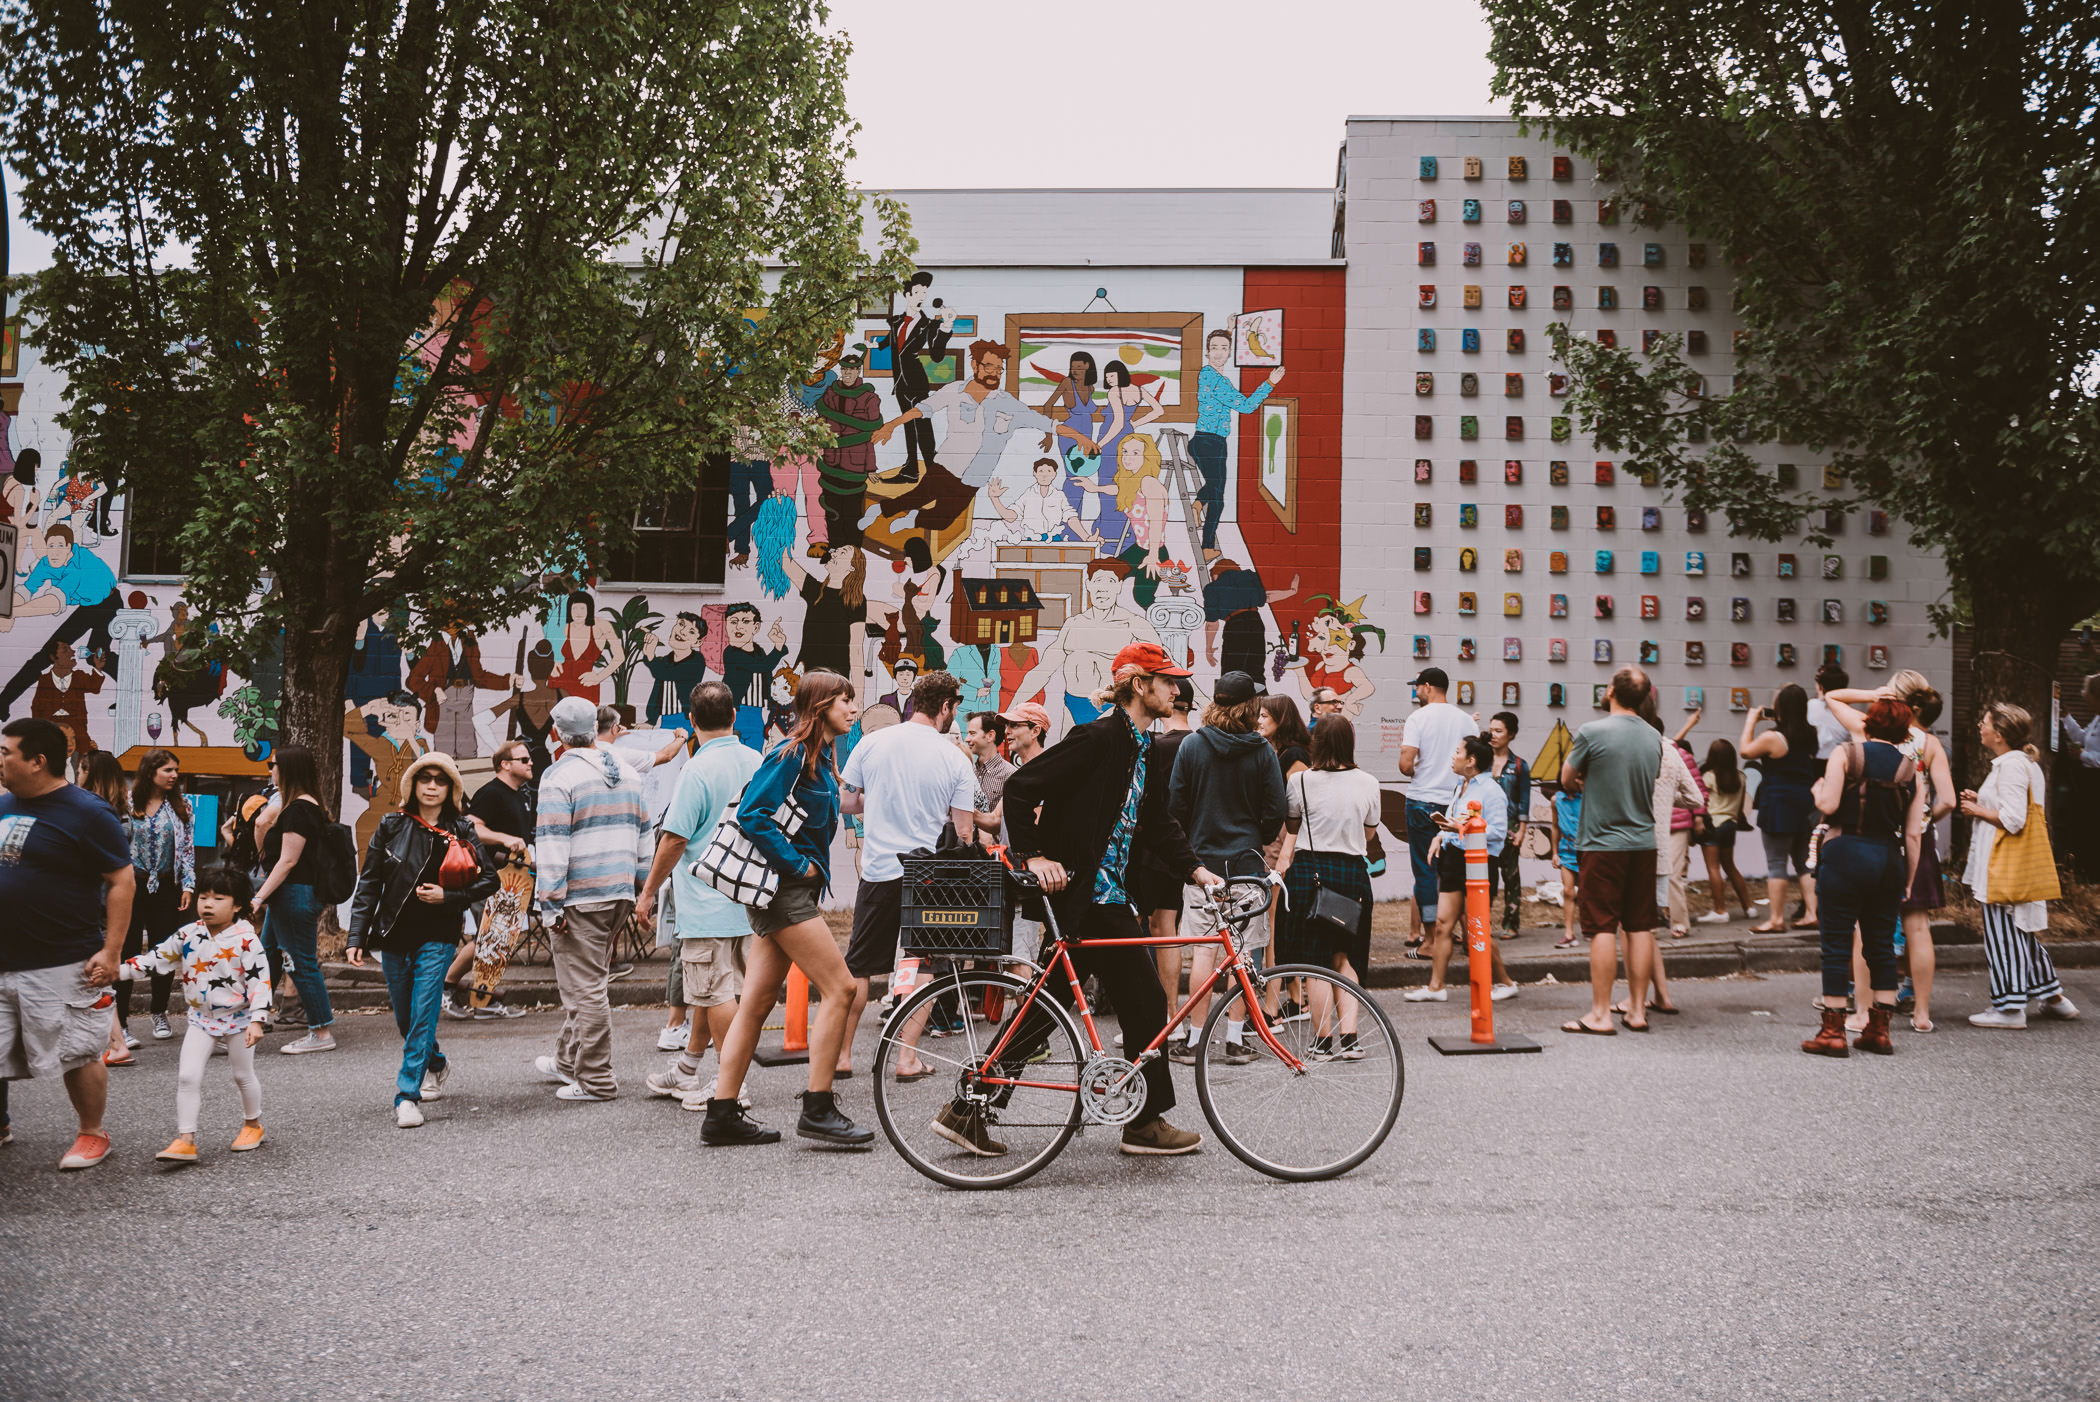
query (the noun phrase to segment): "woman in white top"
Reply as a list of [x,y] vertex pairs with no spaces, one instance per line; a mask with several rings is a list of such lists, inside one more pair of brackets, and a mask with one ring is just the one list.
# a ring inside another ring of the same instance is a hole
[[2016,705],[1994,701],[1978,719],[1978,736],[1992,758],[1990,772],[1980,790],[1963,790],[1959,809],[1974,820],[1963,880],[1983,909],[1984,939],[1989,965],[1992,1008],[1968,1019],[1978,1027],[2025,1029],[2029,1013],[2075,1019],[2079,1012],[2063,993],[2050,956],[2034,935],[2047,927],[2047,902],[2032,901],[2015,904],[1995,900],[1989,888],[1990,857],[2000,831],[2012,836],[2024,830],[2031,805],[2045,803],[2045,779],[2032,746],[2026,744],[2032,725],[2030,714]]
[[[1360,982],[1369,966],[1371,891],[1367,860],[1368,845],[1380,822],[1381,792],[1376,777],[1354,766],[1354,728],[1345,717],[1327,717],[1312,728],[1309,767],[1299,769],[1286,780],[1288,845],[1284,872],[1287,909],[1279,928],[1277,962],[1319,964]],[[1346,935],[1329,923],[1309,919],[1316,886],[1360,902],[1361,917],[1356,930]],[[1342,1010],[1338,1055],[1347,1060],[1355,1050],[1357,1010],[1352,1006]],[[1315,997],[1325,988],[1315,984]]]
[[[1446,968],[1466,906],[1468,871],[1460,832],[1473,804],[1478,804],[1485,824],[1484,842],[1490,865],[1502,853],[1509,832],[1509,798],[1492,775],[1493,751],[1485,736],[1464,736],[1453,755],[1452,768],[1462,786],[1444,813],[1433,817],[1439,832],[1430,845],[1428,857],[1438,876],[1437,919],[1430,943],[1430,984],[1402,995],[1407,1002],[1447,1001]],[[1497,941],[1489,941],[1492,999],[1498,1001],[1515,996],[1518,989],[1504,962]]]

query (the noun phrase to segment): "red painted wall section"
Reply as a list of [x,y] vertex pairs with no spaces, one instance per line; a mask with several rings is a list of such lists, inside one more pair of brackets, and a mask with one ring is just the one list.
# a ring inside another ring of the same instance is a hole
[[[1240,417],[1235,509],[1238,523],[1256,570],[1270,589],[1286,588],[1293,573],[1300,575],[1299,592],[1274,606],[1275,615],[1287,630],[1290,620],[1309,618],[1316,610],[1306,602],[1316,593],[1345,598],[1340,592],[1342,482],[1343,365],[1346,316],[1346,270],[1339,268],[1246,268],[1242,306],[1249,311],[1278,307],[1284,309],[1284,379],[1271,394],[1296,399],[1299,408],[1296,529],[1288,530],[1257,484],[1261,450],[1258,413]],[[1239,370],[1242,392],[1252,391],[1266,380],[1267,370],[1247,368]]]

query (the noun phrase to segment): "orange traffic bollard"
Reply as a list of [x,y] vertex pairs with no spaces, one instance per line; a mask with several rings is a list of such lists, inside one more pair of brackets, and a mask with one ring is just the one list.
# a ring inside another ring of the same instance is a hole
[[1538,1042],[1520,1035],[1497,1039],[1493,1021],[1489,872],[1489,855],[1486,848],[1486,825],[1478,801],[1468,804],[1468,814],[1458,831],[1463,845],[1466,868],[1464,920],[1468,957],[1471,1022],[1470,1037],[1432,1036],[1427,1040],[1443,1055],[1542,1051]]
[[809,981],[800,967],[791,967],[786,984],[786,1002],[783,1051],[807,1053],[809,1048],[808,1035]]

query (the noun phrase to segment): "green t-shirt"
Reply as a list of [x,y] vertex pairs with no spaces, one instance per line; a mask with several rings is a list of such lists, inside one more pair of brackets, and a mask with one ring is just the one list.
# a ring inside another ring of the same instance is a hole
[[1654,792],[1660,769],[1662,737],[1646,722],[1634,715],[1614,715],[1585,724],[1578,732],[1567,763],[1584,776],[1577,850],[1638,851],[1655,850]]

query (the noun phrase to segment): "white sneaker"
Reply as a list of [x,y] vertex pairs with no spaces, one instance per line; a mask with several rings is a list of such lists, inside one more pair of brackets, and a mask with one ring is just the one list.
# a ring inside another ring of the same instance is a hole
[[422,1079],[421,1095],[424,1102],[443,1098],[443,1085],[449,1071],[448,1065],[446,1068],[426,1070]]
[[[717,1085],[717,1080],[710,1080],[705,1086],[681,1098],[681,1108],[685,1110],[704,1113],[708,1107],[708,1102],[714,1097]],[[747,1082],[741,1089],[737,1098],[740,1106],[748,1111],[753,1105]]]
[[554,1093],[557,1099],[568,1101],[600,1102],[610,1100],[611,1096],[602,1096],[589,1092],[573,1081],[562,1086]]
[[336,1043],[331,1033],[325,1030],[311,1031],[305,1035],[279,1048],[282,1054],[295,1055],[332,1050],[336,1049]]
[[1514,998],[1518,995],[1518,985],[1512,982],[1507,984],[1498,984],[1491,987],[1491,1001],[1499,1002]]
[[1710,924],[1727,923],[1730,918],[1725,912],[1715,911],[1695,918],[1695,923]]
[[675,1027],[666,1027],[660,1030],[657,1039],[657,1049],[661,1051],[677,1052],[685,1050],[688,1042],[688,1029],[683,1024]]
[[395,1116],[397,1126],[404,1129],[422,1126],[425,1122],[424,1116],[418,1104],[413,1101],[403,1100],[396,1103]]
[[2030,1003],[2027,1010],[2030,1016],[2050,1017],[2065,1020],[2077,1020],[2082,1014],[2066,995],[2059,994],[2051,998]]
[[1967,1020],[1971,1025],[1984,1028],[1993,1028],[2009,1030],[2025,1030],[2028,1025],[2027,1012],[2023,1007],[2003,1010],[1993,1009],[1971,1015]]
[[1414,1002],[1426,1002],[1430,1001],[1443,1002],[1448,1001],[1448,989],[1432,989],[1425,986],[1407,991],[1403,996],[1405,1001]]
[[576,1084],[574,1078],[559,1070],[555,1058],[551,1055],[541,1055],[534,1060],[535,1067],[548,1082],[571,1086]]
[[665,1098],[681,1097],[695,1093],[700,1089],[697,1073],[687,1074],[680,1072],[675,1064],[665,1070],[648,1075],[645,1084],[651,1096]]

